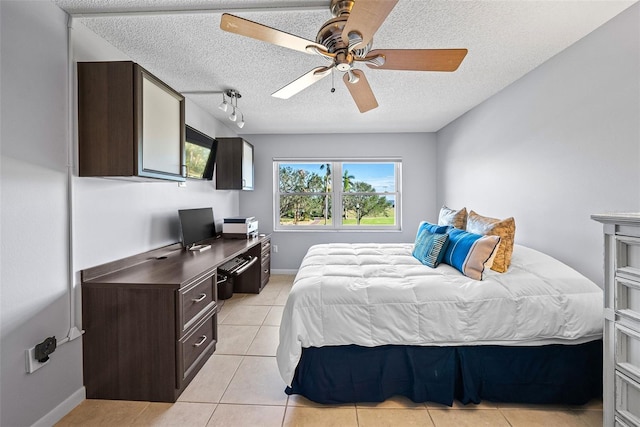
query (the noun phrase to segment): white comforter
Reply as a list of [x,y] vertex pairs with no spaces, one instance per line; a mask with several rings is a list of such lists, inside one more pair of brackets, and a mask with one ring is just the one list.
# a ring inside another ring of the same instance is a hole
[[554,343],[576,344],[602,337],[603,292],[597,285],[561,262],[532,249],[516,245],[509,271],[502,274],[486,270],[483,281],[471,280],[444,263],[434,270],[424,265],[411,256],[413,244],[323,244],[311,247],[302,262],[283,312],[277,358],[280,373],[287,384],[291,384],[303,348],[354,344],[370,347],[389,344],[404,345],[538,345]]

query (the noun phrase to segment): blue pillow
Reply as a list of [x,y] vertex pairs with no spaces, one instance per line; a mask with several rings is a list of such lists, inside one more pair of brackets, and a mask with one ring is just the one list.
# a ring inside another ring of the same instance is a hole
[[453,228],[448,229],[449,241],[442,262],[450,265],[466,276],[476,280],[482,280],[482,275],[486,262],[490,259],[501,239],[497,236],[484,236]]
[[418,234],[415,243],[412,255],[423,264],[433,268],[437,267],[441,262],[444,256],[447,243],[449,239],[449,235],[445,233],[431,233],[424,227]]
[[432,224],[426,221],[422,221],[419,225],[416,235],[416,240],[422,230],[426,230],[432,234],[442,234],[446,233],[451,227],[447,225],[441,226],[443,225],[438,225]]

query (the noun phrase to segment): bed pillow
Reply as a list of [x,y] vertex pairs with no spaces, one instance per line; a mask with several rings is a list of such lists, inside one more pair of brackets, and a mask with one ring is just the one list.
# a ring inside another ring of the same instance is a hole
[[448,230],[449,240],[442,262],[450,265],[466,276],[476,280],[482,280],[482,275],[485,267],[485,263],[490,260],[492,255],[500,241],[500,237],[496,236],[485,236],[454,228]]
[[444,256],[449,237],[448,233],[432,233],[423,228],[417,236],[412,255],[423,264],[432,268],[437,267],[441,262]]
[[443,225],[438,225],[430,223],[426,221],[423,221],[419,224],[416,235],[416,240],[422,230],[426,230],[432,234],[443,234],[448,232],[449,226]]
[[[450,227],[432,224],[426,221],[422,221],[419,225],[417,230],[413,253],[412,253],[414,257],[424,264],[434,268],[441,262],[442,256],[444,256],[444,250],[446,243],[441,241],[445,238],[439,237],[437,240],[430,236],[437,235],[446,235]],[[448,234],[445,240],[448,240]]]
[[515,233],[515,221],[513,217],[502,220],[495,218],[482,216],[473,211],[470,211],[467,220],[467,225],[466,230],[472,233],[484,235],[500,236],[500,243],[491,268],[492,270],[503,273],[507,271],[510,265],[513,250]]
[[466,206],[459,210],[454,210],[445,206],[443,206],[440,211],[438,221],[438,225],[448,225],[462,230],[466,230],[467,214]]

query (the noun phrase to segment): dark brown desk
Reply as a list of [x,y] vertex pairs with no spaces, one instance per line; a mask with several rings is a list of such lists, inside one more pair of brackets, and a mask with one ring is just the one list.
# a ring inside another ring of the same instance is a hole
[[[217,267],[236,256],[249,255],[261,258],[256,266],[264,266],[265,247],[270,246],[270,235],[247,239],[219,239],[211,241],[211,248],[201,252],[184,250],[179,243],[91,268],[82,271],[82,301],[84,380],[88,398],[174,402],[215,350],[217,339],[217,292],[216,279]],[[257,267],[251,273],[254,277],[243,278],[250,288],[247,292],[259,292],[266,283],[263,272]]]

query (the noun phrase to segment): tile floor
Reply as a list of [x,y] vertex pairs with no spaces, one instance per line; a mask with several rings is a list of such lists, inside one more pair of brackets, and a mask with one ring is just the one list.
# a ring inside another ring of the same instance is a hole
[[216,351],[175,404],[125,401],[86,400],[63,418],[56,426],[208,426],[380,426],[542,426],[547,427],[570,426],[602,426],[602,401],[594,401],[582,407],[519,405],[484,402],[478,405],[455,404],[452,408],[436,404],[416,404],[405,398],[393,398],[379,404],[355,404],[335,406],[318,405],[299,396],[287,396],[284,392],[285,385],[278,372],[275,357],[278,340],[278,329],[284,305],[294,276],[272,275],[270,282],[259,295],[237,294],[225,302],[218,318],[219,340]]

